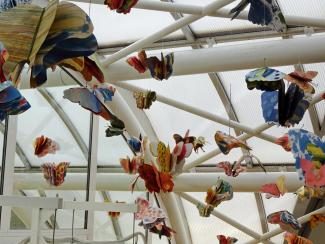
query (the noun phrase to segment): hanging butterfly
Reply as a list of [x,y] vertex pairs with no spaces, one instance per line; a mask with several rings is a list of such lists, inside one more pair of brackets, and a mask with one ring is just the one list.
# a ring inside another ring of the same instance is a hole
[[110,137],[122,135],[125,129],[125,127],[124,122],[116,118],[110,121],[110,127],[109,125],[105,132],[106,133],[106,137]]
[[232,237],[227,237],[224,235],[217,235],[218,241],[219,239],[219,244],[232,244],[237,242],[238,240],[236,238]]
[[274,123],[279,124],[282,126],[289,127],[299,123],[302,119],[311,102],[312,98],[311,94],[305,93],[296,85],[293,83],[291,83],[286,93],[284,93],[284,87],[278,91],[268,92],[263,92],[261,96],[261,100],[263,115],[265,122],[270,123]]
[[58,149],[59,151],[59,145],[53,140],[43,135],[40,135],[42,136],[36,138],[33,145],[34,145],[34,154],[39,157],[41,157],[45,156],[50,153],[51,154],[55,154]]
[[134,93],[133,91],[133,97],[135,98],[136,102],[137,108],[142,109],[149,109],[154,101],[156,101],[156,92],[152,91],[148,91],[144,93],[144,92],[139,91],[135,91]]
[[319,188],[313,187],[303,186],[299,188],[295,193],[298,197],[299,199],[303,201],[307,199],[316,198],[325,198],[325,188],[323,187]]
[[138,167],[145,163],[144,162],[143,158],[140,156],[134,156],[131,161],[129,157],[125,158],[121,158],[120,161],[120,163],[125,172],[129,174],[134,174],[138,173]]
[[[119,217],[121,213],[119,212],[117,212],[109,211],[108,214],[109,217],[114,218],[118,218]],[[126,203],[124,202],[116,201],[116,203]],[[106,201],[104,202],[108,202],[110,201]]]
[[281,88],[282,86],[283,80],[286,74],[281,72],[277,70],[266,67],[262,68],[260,68],[247,73],[245,78],[247,86],[248,89],[251,90],[255,88],[259,90],[266,91],[275,91]]
[[248,20],[253,23],[264,26],[266,25],[274,30],[278,32],[286,32],[287,28],[286,22],[284,17],[278,4],[276,0],[242,0],[235,8],[231,9],[230,14],[234,14],[231,20],[235,19],[250,3],[250,9],[248,15]]
[[325,215],[323,214],[315,214],[311,216],[310,219],[310,225],[311,229],[315,229],[319,224],[321,222],[323,222],[324,224],[325,220]]
[[279,198],[279,197],[284,195],[287,191],[285,184],[285,176],[281,176],[277,178],[276,183],[274,183],[266,184],[262,186],[260,191],[264,193],[266,193],[266,198],[269,199],[273,197],[275,198]]
[[281,211],[273,213],[267,216],[267,219],[268,223],[275,224],[279,224],[281,229],[285,231],[292,232],[294,232],[293,233],[301,228],[301,224],[297,221],[291,213],[285,210],[283,211]]
[[200,216],[205,217],[209,217],[214,208],[218,206],[221,202],[231,200],[233,197],[233,189],[231,185],[227,182],[221,179],[218,179],[215,185],[214,185],[207,190],[207,194],[205,200],[205,201],[207,205],[198,204],[197,207],[199,211]]
[[314,243],[310,240],[304,237],[299,236],[294,233],[286,232],[284,235],[284,239],[286,240],[288,244],[312,244]]
[[218,169],[219,168],[222,168],[227,176],[237,177],[240,173],[245,171],[246,169],[246,168],[241,166],[241,162],[237,161],[232,164],[231,163],[227,161],[224,161],[217,164]]
[[135,219],[137,220],[141,220],[140,224],[139,225],[144,227],[144,229],[150,229],[160,223],[166,220],[167,216],[163,210],[163,209],[156,207],[155,207],[151,204],[145,199],[140,197],[138,197],[136,201],[136,202],[138,206],[138,212],[135,213]]
[[150,164],[144,163],[138,167],[138,170],[139,176],[136,177],[134,181],[131,185],[131,189],[133,193],[136,182],[139,177],[143,179],[144,180],[146,189],[151,193],[153,193],[151,192],[160,193],[160,191],[165,192],[172,192],[174,186],[173,179],[170,173],[160,172],[158,170],[154,164]]
[[215,134],[215,140],[218,146],[222,153],[226,155],[227,154],[234,148],[240,147],[247,150],[253,150],[243,142],[234,137],[230,135],[228,135],[220,131],[217,131]]
[[205,152],[203,148],[207,142],[206,141],[204,137],[200,136],[196,138],[195,139],[193,143],[193,148],[196,153],[198,153],[198,149],[200,149],[204,152]]
[[86,88],[82,88],[78,87],[79,88],[70,88],[64,91],[64,95],[63,98],[65,98],[69,100],[74,103],[79,103],[79,105],[97,115],[99,115],[105,119],[106,120],[110,120],[114,118],[115,116],[102,105],[99,100],[95,95],[95,94],[91,92]]
[[172,238],[173,234],[177,233],[171,228],[162,223],[160,223],[158,224],[148,230],[152,233],[154,233],[159,235],[159,239],[161,239],[161,236],[165,236],[170,240]]
[[170,173],[172,170],[173,163],[169,145],[167,147],[163,142],[159,141],[158,143],[156,142],[150,142],[150,144],[149,145],[151,154],[155,157],[157,157],[157,164],[159,168],[159,171],[165,173]]
[[289,140],[292,148],[292,152],[296,160],[296,167],[298,171],[300,179],[305,179],[305,185],[311,187],[320,187],[325,186],[325,144],[320,137],[317,136],[312,133],[302,129],[293,129],[289,131]]
[[41,165],[41,168],[43,172],[45,180],[51,185],[55,186],[59,186],[64,182],[67,171],[68,166],[69,168],[69,163],[65,162],[62,162],[57,165],[53,163],[45,163]]
[[284,78],[289,81],[296,84],[298,87],[306,93],[315,93],[315,89],[314,88],[311,84],[313,78],[314,78],[317,76],[318,72],[314,71],[310,71],[304,72],[296,70],[296,71],[286,75]]
[[283,147],[284,150],[289,152],[290,150],[291,152],[291,146],[289,141],[289,137],[287,133],[285,134],[281,137],[276,140],[275,143]]
[[166,80],[171,76],[173,71],[174,55],[173,53],[167,54],[165,57],[162,52],[161,55],[161,60],[160,60],[156,57],[151,57],[147,58],[146,52],[142,50],[142,51],[138,53],[138,57],[131,57],[127,59],[127,63],[136,69],[139,73],[143,73],[148,69],[149,69],[151,76],[156,79],[162,81],[160,80],[166,79]]
[[97,87],[94,89],[96,96],[101,97],[104,102],[111,102],[115,93],[116,90],[117,89],[111,86],[106,87],[100,86],[102,87]]
[[132,7],[133,7],[137,4],[138,0],[105,0],[104,4],[108,6],[111,10],[116,10],[117,13],[121,13],[126,14],[130,13]]
[[139,137],[140,138],[132,137],[131,138],[127,140],[128,145],[130,146],[135,153],[137,153],[141,151],[142,143],[142,138],[141,133]]

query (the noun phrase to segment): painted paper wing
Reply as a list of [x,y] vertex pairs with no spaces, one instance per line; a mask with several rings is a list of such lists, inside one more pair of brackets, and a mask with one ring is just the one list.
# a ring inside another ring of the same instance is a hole
[[41,168],[43,172],[45,180],[46,180],[50,185],[57,186],[61,185],[64,181],[66,174],[68,166],[69,168],[69,163],[65,162],[62,162],[57,165],[53,163],[46,163],[41,165]]
[[165,56],[161,53],[161,60],[160,60],[156,57],[151,57],[147,58],[146,63],[147,66],[150,72],[152,77],[156,79],[162,81],[160,80],[166,79],[166,80],[171,76],[173,71],[174,55],[175,54],[171,53]]
[[266,193],[266,198],[268,199],[272,197],[277,198],[278,198],[283,195],[287,192],[287,190],[285,186],[285,176],[280,176],[279,178],[278,176],[276,183],[272,183],[263,185],[261,188],[261,192]]
[[124,122],[116,118],[114,118],[114,119],[110,121],[110,125],[111,123],[110,127],[109,125],[105,132],[106,133],[106,137],[110,137],[122,135],[125,129],[125,127]]
[[219,148],[223,154],[227,154],[234,148],[240,147],[246,149],[246,150],[250,150],[252,149],[243,142],[230,135],[228,135],[220,131],[217,131],[215,134],[215,140]]
[[238,240],[236,238],[232,237],[227,237],[224,235],[217,235],[218,241],[219,239],[219,244],[232,244],[237,242]]
[[218,168],[222,168],[227,176],[236,177],[242,172],[243,172],[247,169],[246,168],[241,166],[240,161],[239,163],[235,162],[232,165],[230,162],[226,161],[216,164]]
[[47,155],[48,154],[55,154],[58,149],[59,151],[59,145],[53,140],[43,135],[41,136],[36,138],[34,142],[34,154],[39,157],[42,157]]
[[104,4],[108,6],[111,10],[116,10],[117,14],[118,13],[128,14],[131,10],[131,8],[137,4],[138,0],[105,0]]
[[300,89],[307,93],[315,93],[315,90],[313,86],[311,85],[312,79],[316,77],[318,73],[319,72],[313,71],[309,71],[305,72],[297,70],[295,70],[295,71],[285,76],[285,79],[299,86]]
[[263,92],[261,96],[261,102],[263,114],[263,119],[264,117],[265,122],[270,123],[278,123],[279,119],[278,99],[278,91],[274,91],[272,92]]
[[284,150],[289,152],[290,150],[291,152],[291,145],[289,141],[289,137],[287,133],[285,134],[281,137],[280,137],[274,142],[277,144],[283,147]]
[[133,92],[133,97],[135,98],[136,102],[137,108],[142,109],[149,109],[154,101],[156,100],[156,92],[152,91],[143,92],[141,91],[137,91]]
[[268,222],[272,224],[279,224],[281,228],[282,229],[289,232],[295,232],[295,231],[300,229],[301,227],[301,225],[290,212],[286,211],[278,211],[280,212],[276,212],[269,215],[267,217]]
[[143,164],[144,162],[143,158],[140,156],[134,156],[131,160],[129,157],[120,159],[120,163],[125,172],[129,174],[136,174],[138,171],[139,166]]
[[[59,1],[57,0],[51,0],[45,8],[42,8],[33,4],[19,5],[16,7],[0,13],[0,39],[4,44],[10,54],[8,61],[4,66],[4,70],[7,75],[15,72],[16,68],[19,69],[18,64],[27,62],[33,64],[35,57],[41,46],[45,40],[47,35],[54,20]],[[18,73],[12,76],[18,78]],[[19,74],[20,70],[16,70]],[[13,80],[14,84],[17,80]]]
[[299,236],[294,233],[286,232],[284,235],[284,239],[286,240],[288,244],[312,244],[314,243],[310,240],[304,237]]
[[147,71],[147,66],[146,62],[147,58],[146,52],[143,50],[139,52],[138,51],[138,56],[133,56],[127,59],[126,62],[131,66],[135,68],[139,73],[143,73]]
[[165,225],[160,223],[161,224],[156,225],[148,230],[152,233],[158,234],[159,235],[159,239],[161,239],[162,236],[166,236],[169,239],[171,239],[174,233],[175,235],[176,231],[175,231],[171,228]]
[[247,74],[245,79],[247,84],[247,89],[251,90],[255,88],[259,90],[266,91],[274,91],[280,89],[282,85],[285,74],[277,70],[266,67],[264,68],[257,69],[252,71]]
[[133,151],[137,153],[141,151],[142,144],[141,141],[142,140],[141,136],[141,134],[139,138],[133,137],[131,137],[131,138],[127,140],[127,142],[130,148],[132,148]]

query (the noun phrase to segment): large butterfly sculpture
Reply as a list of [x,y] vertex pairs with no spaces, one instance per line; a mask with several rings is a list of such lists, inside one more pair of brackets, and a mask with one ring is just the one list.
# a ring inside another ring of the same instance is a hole
[[287,133],[283,135],[284,136],[278,138],[275,142],[277,144],[281,146],[282,146],[282,147],[284,150],[289,152],[290,150],[291,152],[291,146],[289,140],[289,136]]
[[137,198],[138,210],[138,211],[135,215],[135,219],[137,220],[141,220],[141,221],[138,226],[143,226],[145,230],[146,229],[149,229],[151,232],[160,234],[159,235],[159,236],[164,235],[170,238],[175,231],[165,225],[164,222],[167,218],[167,217],[163,210],[160,208],[152,206],[146,199],[141,198]]
[[293,233],[301,228],[301,225],[295,218],[291,213],[285,210],[286,211],[281,211],[273,213],[267,216],[267,221],[272,224],[279,224],[281,229],[289,232],[293,232]]
[[303,201],[307,199],[316,198],[325,198],[325,188],[323,187],[317,187],[319,188],[314,187],[302,186],[294,193],[297,194],[298,198]]
[[232,19],[236,18],[250,3],[250,9],[248,15],[248,20],[255,24],[262,25],[262,26],[266,25],[274,30],[278,32],[286,32],[287,28],[284,17],[278,4],[276,0],[241,0],[241,2],[234,8],[230,12],[230,14],[234,14]]
[[120,163],[125,172],[129,174],[134,174],[138,173],[138,170],[140,166],[144,164],[144,161],[142,156],[134,156],[131,160],[129,157],[120,159]]
[[117,13],[121,13],[126,14],[130,13],[132,7],[133,7],[137,4],[138,0],[105,0],[104,4],[108,6],[111,10],[116,10]]
[[252,149],[243,142],[232,136],[227,134],[220,131],[217,131],[215,134],[215,141],[223,154],[227,154],[234,148],[240,147],[247,150],[251,150]]
[[300,178],[305,178],[305,185],[311,187],[321,187],[325,186],[325,144],[320,137],[317,136],[312,133],[302,129],[293,129],[289,131],[289,138],[292,149],[291,150],[296,160],[296,167],[298,171]]
[[311,216],[310,219],[310,225],[311,229],[312,229],[316,228],[319,224],[320,223],[324,223],[325,221],[325,215],[323,214],[315,214]]
[[161,60],[160,60],[156,57],[151,57],[147,58],[147,56],[144,50],[143,50],[138,53],[138,57],[133,56],[127,59],[127,63],[136,69],[139,73],[143,73],[148,69],[149,69],[151,76],[156,79],[162,81],[160,80],[166,79],[166,80],[171,76],[173,71],[174,55],[175,54],[171,53],[165,56],[161,52]]
[[284,235],[284,239],[286,240],[288,244],[312,244],[314,243],[310,240],[304,237],[299,236],[294,233],[288,232],[287,231]]
[[42,157],[47,155],[48,154],[55,154],[58,149],[59,151],[59,145],[53,140],[43,135],[40,135],[42,136],[36,138],[33,145],[34,145],[34,154],[39,157]]
[[218,241],[219,239],[219,244],[232,244],[237,242],[238,241],[237,239],[233,237],[228,237],[230,236],[226,237],[225,235],[217,235]]
[[264,196],[268,199],[272,197],[277,198],[284,195],[287,191],[285,184],[285,176],[279,176],[276,181],[276,183],[272,183],[266,184],[262,186],[260,191],[263,193],[266,193],[266,196]]
[[217,164],[218,169],[219,168],[222,168],[227,176],[236,177],[242,172],[243,172],[247,169],[241,165],[241,162],[237,161],[236,161],[233,163],[231,163],[227,161],[224,161]]
[[143,92],[141,91],[137,91],[133,92],[133,97],[135,98],[136,102],[137,108],[142,109],[149,109],[154,101],[156,101],[156,92],[152,91]]
[[69,168],[69,163],[65,162],[62,162],[57,165],[53,163],[45,163],[41,165],[41,168],[43,172],[45,180],[51,185],[55,186],[59,186],[64,182],[67,170],[68,166]]
[[221,202],[231,200],[233,197],[233,189],[231,185],[227,182],[221,179],[218,179],[215,185],[214,185],[207,190],[207,194],[205,199],[206,205],[201,204],[201,203],[197,204],[197,207],[199,211],[200,216],[205,217],[209,217],[214,208],[218,206]]

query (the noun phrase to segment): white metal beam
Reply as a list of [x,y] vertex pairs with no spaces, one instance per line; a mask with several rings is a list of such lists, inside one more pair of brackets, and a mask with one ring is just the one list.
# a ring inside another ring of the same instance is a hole
[[137,41],[125,48],[110,56],[103,61],[103,65],[107,67],[111,64],[125,57],[130,54],[139,50],[146,47],[154,42],[159,40],[165,36],[176,31],[184,26],[185,26],[204,17],[206,15],[212,13],[217,10],[229,4],[235,0],[217,0],[210,3],[203,7],[200,15],[190,15],[182,18],[176,21],[162,29],[144,38]]
[[[308,64],[309,63],[325,62],[325,50],[323,47],[325,40],[324,34],[318,36],[305,37],[290,39],[255,42],[243,44],[230,45],[204,49],[190,50],[174,52],[173,76],[207,73],[229,71],[244,69],[250,69],[265,66],[265,62],[270,66],[282,66],[300,63]],[[109,66],[105,71],[108,81],[118,81],[140,79],[151,78],[150,73],[139,74],[135,69],[127,64],[124,59]]]

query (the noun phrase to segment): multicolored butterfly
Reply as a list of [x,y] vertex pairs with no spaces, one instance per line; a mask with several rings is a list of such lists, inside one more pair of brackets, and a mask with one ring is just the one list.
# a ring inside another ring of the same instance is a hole
[[108,6],[111,10],[116,10],[117,13],[121,13],[126,14],[130,13],[132,7],[133,7],[137,4],[138,0],[105,0],[104,4]]
[[167,226],[162,223],[160,223],[149,229],[150,233],[151,232],[159,235],[160,240],[161,238],[161,236],[165,236],[169,239],[171,239],[174,233],[175,235],[176,231],[175,231],[171,228]]
[[232,19],[236,18],[250,3],[250,9],[248,15],[248,20],[255,24],[262,25],[262,26],[266,25],[274,30],[278,32],[286,32],[287,28],[286,22],[284,17],[278,4],[276,0],[267,0],[263,1],[249,0],[241,0],[241,2],[234,8],[230,11],[230,14],[234,14]]
[[158,193],[160,193],[160,191],[167,192],[172,192],[174,186],[173,179],[172,175],[170,173],[160,172],[158,170],[154,164],[150,164],[144,163],[138,167],[138,170],[139,176],[135,178],[134,182],[131,185],[131,190],[133,191],[137,180],[139,177],[143,179],[144,180],[146,189],[151,193],[153,192]]
[[53,140],[43,135],[40,135],[42,136],[36,138],[33,145],[34,145],[34,154],[39,157],[41,157],[45,156],[50,153],[51,154],[55,154],[58,149],[59,151],[59,145]]
[[299,236],[294,233],[286,232],[284,235],[284,239],[286,240],[288,244],[312,244],[314,243],[310,240],[304,237]]
[[238,161],[231,164],[231,163],[227,161],[224,161],[217,164],[217,167],[220,168],[224,169],[226,175],[228,176],[237,177],[240,173],[245,171],[246,169],[246,168],[241,166],[241,162],[238,163]]
[[285,184],[285,176],[280,176],[279,178],[278,176],[276,183],[274,183],[266,184],[262,186],[260,191],[264,193],[266,193],[266,196],[264,196],[268,199],[273,197],[275,198],[279,198],[279,197],[284,195],[287,191]]
[[125,172],[129,174],[136,174],[138,172],[138,168],[143,164],[144,164],[144,161],[142,157],[140,156],[134,156],[131,161],[129,157],[125,158],[121,158],[120,161],[120,163]]
[[221,179],[218,179],[215,185],[214,185],[207,190],[207,194],[205,200],[205,201],[207,205],[205,206],[201,204],[198,204],[197,207],[199,211],[200,216],[205,217],[209,217],[214,208],[218,206],[221,202],[231,200],[233,197],[233,189],[231,185],[227,182]]
[[129,65],[133,67],[140,73],[145,73],[147,70],[147,66],[146,62],[147,58],[146,52],[144,50],[140,50],[142,51],[138,52],[138,57],[134,56],[131,57],[126,60],[126,61]]
[[240,147],[247,150],[253,150],[243,142],[234,137],[230,135],[228,135],[220,131],[217,131],[215,134],[215,140],[219,148],[223,154],[227,154],[234,148]]
[[325,186],[325,144],[321,138],[308,131],[300,129],[293,129],[289,131],[289,140],[292,148],[292,152],[296,160],[296,167],[298,171],[299,175],[301,179],[305,178],[305,185],[311,187],[318,187]]
[[45,180],[51,185],[55,186],[59,186],[64,182],[67,171],[68,166],[69,168],[69,163],[67,162],[62,162],[57,165],[53,163],[46,163],[41,165],[41,168],[43,172]]
[[290,150],[291,152],[291,145],[289,141],[289,136],[287,133],[285,134],[281,137],[276,140],[275,143],[283,147],[284,150],[289,152]]
[[140,91],[137,91],[133,92],[133,97],[135,98],[136,102],[137,108],[142,109],[149,109],[154,101],[156,101],[156,92],[152,91],[148,91],[144,93],[145,92]]
[[273,213],[267,216],[267,219],[269,223],[274,224],[279,224],[281,229],[289,232],[293,232],[293,233],[301,228],[301,225],[290,212],[289,212],[285,210],[283,211],[281,211]]
[[311,84],[313,78],[315,78],[318,74],[318,72],[314,71],[310,71],[304,72],[296,70],[296,71],[286,75],[284,78],[289,81],[296,84],[300,89],[307,93],[315,93],[315,89],[314,88]]
[[224,235],[217,235],[218,241],[219,239],[219,244],[232,244],[237,242],[239,240],[233,237],[227,237]]
[[307,199],[316,198],[325,198],[325,189],[324,187],[318,188],[314,187],[302,186],[294,193],[297,194],[298,198],[303,201]]

